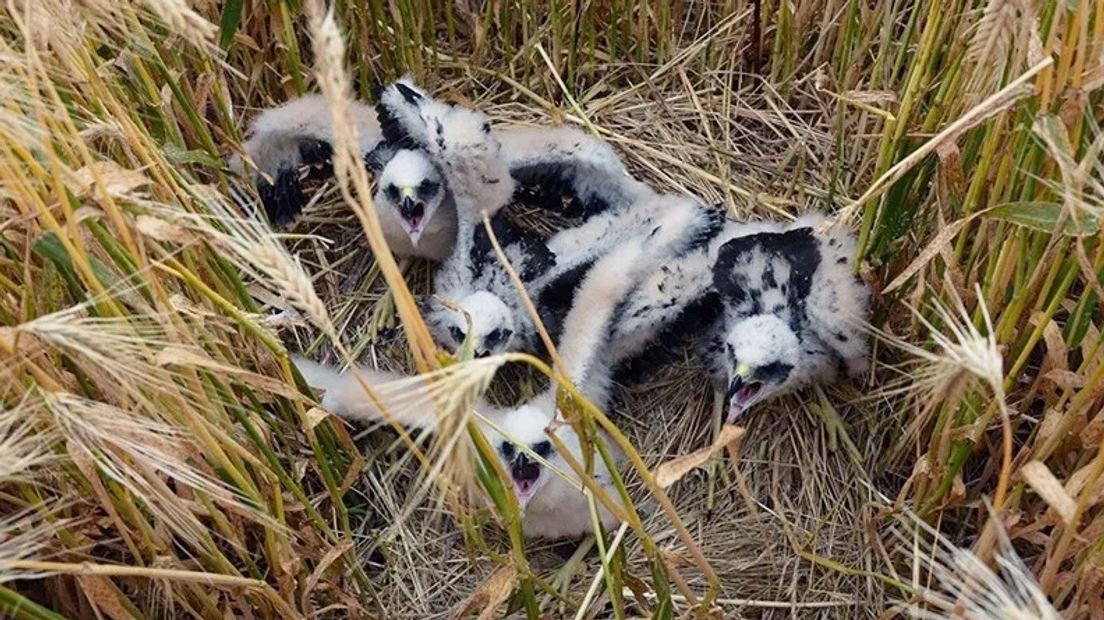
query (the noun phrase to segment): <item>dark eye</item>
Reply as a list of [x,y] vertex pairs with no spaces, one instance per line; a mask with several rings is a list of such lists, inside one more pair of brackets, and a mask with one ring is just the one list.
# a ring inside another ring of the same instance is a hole
[[452,337],[456,342],[458,344],[462,343],[465,339],[465,334],[463,330],[458,327],[454,326],[449,328],[449,332]]
[[485,339],[485,345],[488,347],[494,347],[498,345],[502,337],[502,330],[497,328],[496,328],[487,335]]
[[385,189],[385,194],[388,198],[394,202],[398,202],[400,197],[400,193],[398,188],[393,184],[389,184]]
[[532,451],[539,456],[546,459],[552,454],[552,446],[549,440],[542,440],[544,441],[537,442],[532,445]]
[[503,458],[508,461],[513,459],[516,453],[516,449],[514,445],[508,442],[504,442],[499,446],[499,451]]
[[417,189],[417,193],[422,200],[427,200],[433,197],[437,192],[439,188],[439,184],[440,183],[427,179],[420,183]]
[[755,373],[755,377],[759,380],[765,383],[781,383],[786,380],[793,368],[792,365],[779,362],[773,362],[758,368]]

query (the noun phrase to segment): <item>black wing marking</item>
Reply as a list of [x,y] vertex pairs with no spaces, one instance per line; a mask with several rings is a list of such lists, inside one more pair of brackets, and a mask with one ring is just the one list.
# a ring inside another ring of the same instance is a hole
[[[812,285],[812,278],[821,260],[819,244],[810,226],[783,232],[764,232],[730,240],[721,247],[713,271],[714,286],[720,295],[726,307],[748,315],[773,312],[774,308],[764,308],[762,299],[764,290],[778,288],[791,307],[799,311],[790,316],[795,320],[801,315]],[[779,257],[789,265],[788,280],[778,283],[772,262]],[[758,269],[762,277],[753,280],[751,276]]]
[[587,219],[606,211],[612,206],[607,196],[603,196],[600,192],[592,191],[586,196],[579,195],[576,184],[582,168],[594,174],[593,169],[573,159],[567,154],[550,154],[546,160],[513,165],[510,172],[516,183],[514,199],[522,204],[556,212],[566,217]]
[[382,141],[370,151],[364,155],[364,159],[366,166],[376,174],[380,173],[386,166],[394,156],[397,150],[390,144],[385,141]]
[[400,82],[396,82],[394,86],[400,93],[408,103],[415,106],[420,105],[420,101],[423,99],[422,95]]
[[512,167],[510,173],[516,182],[514,200],[522,204],[561,214],[570,218],[589,217],[608,208],[608,203],[596,197],[585,203],[574,191],[575,168],[566,162],[542,162]]
[[[384,142],[396,149],[414,149],[418,147],[417,143],[399,120],[398,116],[385,101],[381,94],[375,107],[377,116]],[[415,106],[420,105],[421,96],[403,85],[396,83],[394,87],[402,87],[399,91],[407,102]],[[417,96],[413,99],[407,95],[407,91]]]
[[675,361],[688,345],[692,345],[707,337],[710,328],[722,313],[722,307],[719,295],[715,292],[708,292],[689,304],[674,318],[667,324],[650,345],[638,354],[620,362],[614,372],[614,381],[621,385],[633,385],[649,377],[662,366]]
[[302,165],[311,167],[312,174],[316,172],[323,177],[333,176],[333,146],[328,142],[316,139],[304,139],[297,144]]
[[297,144],[300,162],[297,166],[281,166],[271,183],[262,175],[257,175],[256,182],[258,194],[269,220],[274,226],[283,227],[290,225],[301,212],[305,204],[301,183],[303,179],[322,180],[332,177],[334,173],[332,164],[333,148],[331,144],[325,141],[316,139],[304,139]]
[[[539,290],[534,300],[543,324],[554,342],[559,341],[564,321],[571,309],[574,301],[575,294],[582,280],[594,265],[596,258],[591,258],[569,268],[556,276]],[[542,347],[539,353],[546,354]]]
[[727,218],[722,210],[712,207],[701,205],[700,210],[702,214],[703,222],[693,234],[686,246],[677,256],[682,256],[698,250],[711,242],[723,231]]
[[276,227],[284,227],[290,225],[302,210],[304,203],[297,168],[282,167],[271,182],[261,175],[257,175],[257,191],[266,214],[272,225]]
[[[521,263],[512,265],[523,282],[530,282],[552,269],[556,262],[556,258],[541,238],[512,223],[501,211],[490,219],[491,229],[504,252],[508,250],[523,257]],[[486,228],[480,223],[474,227],[470,259],[470,263],[473,275],[480,273],[489,268],[501,268]]]

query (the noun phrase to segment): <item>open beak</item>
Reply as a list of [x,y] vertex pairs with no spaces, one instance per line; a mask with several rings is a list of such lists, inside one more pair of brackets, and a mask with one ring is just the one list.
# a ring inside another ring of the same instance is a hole
[[423,231],[423,222],[425,215],[425,205],[417,199],[415,189],[411,187],[402,187],[400,191],[401,198],[399,206],[400,214],[412,242],[416,245]]
[[762,382],[751,380],[752,368],[746,364],[738,365],[730,382],[727,396],[729,404],[728,408],[727,423],[732,424],[757,400],[762,387]]
[[537,484],[542,473],[540,464],[532,460],[523,453],[516,456],[510,467],[510,472],[519,507],[523,513],[527,506],[533,498],[537,489]]

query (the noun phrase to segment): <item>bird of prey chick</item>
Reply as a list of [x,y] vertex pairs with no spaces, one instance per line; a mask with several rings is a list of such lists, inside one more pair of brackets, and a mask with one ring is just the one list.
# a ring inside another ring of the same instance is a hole
[[[473,407],[481,431],[491,444],[504,470],[509,476],[519,508],[524,516],[522,526],[525,537],[554,539],[580,537],[593,531],[587,500],[581,492],[579,479],[549,439],[548,433],[554,433],[575,460],[582,462],[583,448],[577,435],[569,424],[556,423],[541,409],[530,405],[512,409],[499,409],[480,399]],[[364,391],[356,374],[375,391],[392,420],[411,430],[432,431],[436,425],[435,408],[428,379],[381,372],[359,367],[344,373],[298,357],[295,362],[309,385],[325,391],[321,403],[323,408],[346,419],[371,424],[381,424],[386,418]],[[601,459],[595,459],[594,481],[612,491],[612,478]],[[616,524],[612,514],[602,509],[603,525],[608,528]]]
[[[516,182],[514,199],[524,204],[561,211],[568,216],[586,216],[628,202],[647,187],[630,177],[611,146],[569,126],[509,128],[493,132],[501,140],[503,162]],[[358,130],[361,152],[376,178],[374,201],[389,248],[398,256],[418,256],[441,262],[451,253],[455,237],[456,215],[447,186],[424,152],[384,141],[375,110],[359,102],[350,102],[351,115]],[[302,179],[324,180],[332,177],[333,130],[331,113],[323,96],[307,95],[261,112],[250,124],[249,136],[242,148],[257,169],[256,186],[270,220],[277,226],[288,226],[300,214],[307,200],[301,189]],[[244,169],[242,158],[235,156],[230,164],[240,173]],[[397,83],[422,96],[407,77]]]
[[[373,201],[380,218],[381,227],[392,251],[399,256],[419,256],[436,261],[444,260],[451,254],[455,240],[457,223],[454,208],[443,180],[431,161],[418,150],[401,149],[394,152],[378,172],[376,196]],[[370,165],[383,160],[382,149],[378,148],[369,156]]]
[[731,239],[720,248],[713,272],[714,284],[723,305],[723,327],[717,341],[720,371],[727,385],[728,419],[731,423],[752,405],[810,382],[831,380],[842,374],[855,375],[868,369],[868,346],[864,326],[868,317],[870,290],[855,276],[852,260],[856,243],[848,231],[825,227],[823,217],[813,216],[767,231]]
[[[391,250],[398,256],[418,256],[441,261],[450,254],[455,236],[455,214],[438,172],[422,152],[414,150],[389,148],[385,145],[375,111],[365,104],[350,102],[350,112],[359,135],[359,146],[367,164],[376,175],[376,190],[373,199],[385,237]],[[303,178],[322,180],[332,177],[333,127],[331,112],[325,99],[318,95],[307,95],[263,111],[250,123],[250,136],[243,144],[243,149],[257,169],[255,180],[262,203],[270,220],[276,226],[287,226],[297,218],[306,203],[301,185]],[[232,160],[232,167],[241,172],[244,167],[240,156]]]
[[[505,471],[510,475],[513,491],[524,514],[522,527],[527,537],[562,538],[577,537],[594,531],[587,500],[578,478],[547,436],[553,432],[577,462],[584,462],[584,446],[569,424],[561,423],[554,386],[518,407],[497,408],[483,401],[474,406],[481,415],[480,428],[490,440]],[[592,403],[603,409],[610,399],[610,368],[605,359],[611,324],[618,307],[644,274],[651,272],[670,252],[671,245],[680,239],[684,221],[673,217],[657,221],[653,229],[639,238],[629,240],[600,258],[583,277],[578,294],[579,301],[566,317],[563,334],[557,346],[565,367],[560,369]],[[407,427],[430,430],[437,424],[430,389],[424,378],[396,380],[398,376],[364,370],[361,378],[375,389],[392,420]],[[346,418],[379,423],[384,416],[363,391],[353,373],[342,373],[299,358],[296,363],[309,383],[326,391],[321,404],[327,409]],[[602,458],[594,458],[594,481],[612,497],[617,498],[611,475]],[[598,509],[602,526],[610,529],[618,520],[604,505]],[[402,386],[398,391],[388,388],[388,384]],[[615,459],[621,455],[614,449]]]

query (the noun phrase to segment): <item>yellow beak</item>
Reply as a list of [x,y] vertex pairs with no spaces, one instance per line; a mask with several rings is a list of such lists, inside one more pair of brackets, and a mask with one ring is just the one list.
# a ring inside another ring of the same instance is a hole
[[746,363],[742,363],[736,366],[735,372],[736,376],[740,377],[741,379],[745,380],[749,379],[752,372],[752,368]]
[[410,199],[416,198],[415,188],[411,187],[401,187],[400,190],[400,195],[404,198],[412,198]]

